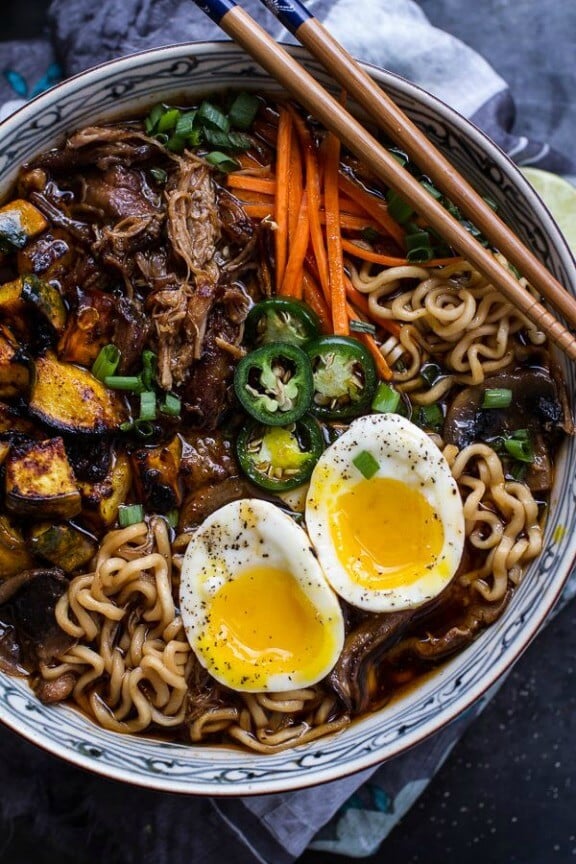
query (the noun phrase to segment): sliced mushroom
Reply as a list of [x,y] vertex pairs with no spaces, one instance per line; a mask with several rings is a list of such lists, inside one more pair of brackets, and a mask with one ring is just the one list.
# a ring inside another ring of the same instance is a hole
[[346,637],[344,647],[337,663],[328,678],[329,684],[341,699],[347,709],[356,714],[367,710],[373,697],[369,683],[369,669],[395,641],[399,639],[415,615],[414,609],[394,613],[367,615]]
[[[448,409],[444,425],[444,439],[447,444],[454,444],[461,450],[476,440],[490,442],[525,428],[530,432],[534,453],[534,461],[528,468],[525,479],[532,491],[544,491],[550,488],[554,476],[550,456],[551,437],[561,431],[572,432],[572,424],[566,408],[566,402],[562,387],[547,370],[539,367],[532,367],[503,373],[488,378],[480,385],[466,388],[458,394]],[[505,408],[482,408],[485,392],[492,389],[510,390],[512,395],[511,404]]]

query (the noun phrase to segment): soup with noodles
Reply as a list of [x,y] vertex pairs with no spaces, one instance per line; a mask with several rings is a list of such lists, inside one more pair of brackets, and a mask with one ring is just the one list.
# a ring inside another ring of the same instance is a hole
[[[400,199],[291,102],[270,101],[242,92],[215,96],[191,107],[155,106],[145,118],[75,130],[60,147],[43,153],[21,169],[14,195],[0,209],[0,452],[4,484],[0,504],[0,666],[8,674],[26,676],[41,701],[74,705],[112,731],[168,735],[181,741],[236,744],[267,754],[343,729],[355,718],[384,707],[397,691],[465,647],[502,614],[530,561],[539,556],[557,446],[572,427],[564,389],[544,336]],[[419,170],[395,150],[406,171]]]

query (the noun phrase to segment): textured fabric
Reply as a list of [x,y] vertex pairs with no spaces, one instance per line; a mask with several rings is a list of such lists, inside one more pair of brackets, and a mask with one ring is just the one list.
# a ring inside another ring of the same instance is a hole
[[[374,851],[426,786],[469,723],[473,721],[492,695],[488,695],[435,737],[381,767],[315,789],[254,798],[212,800],[174,796],[126,786],[85,773],[38,750],[7,730],[0,730],[0,757],[3,779],[0,795],[0,809],[4,820],[26,815],[35,834],[47,833],[67,851],[84,842],[87,825],[103,857],[112,862],[151,864],[225,864],[291,864],[309,844],[318,849],[361,857]],[[409,0],[314,0],[309,7],[356,56],[396,72],[424,87],[472,119],[517,160],[568,175],[576,173],[573,162],[544,143],[514,134],[515,106],[506,83],[482,57],[447,32],[432,26],[423,11],[435,12],[448,28],[455,6],[459,9],[458,21],[461,28],[464,4],[448,0],[426,0],[419,5]],[[0,62],[3,72],[0,88],[1,117],[52,83],[60,75],[71,75],[99,62],[147,48],[190,40],[221,39],[223,34],[187,0],[98,0],[54,0],[50,9],[51,39],[20,43],[0,43]],[[246,0],[245,7],[279,39],[291,39],[255,0]],[[470,11],[470,20],[475,22],[481,2]],[[567,600],[576,590],[573,582],[564,596]],[[536,138],[542,129],[532,123]]]

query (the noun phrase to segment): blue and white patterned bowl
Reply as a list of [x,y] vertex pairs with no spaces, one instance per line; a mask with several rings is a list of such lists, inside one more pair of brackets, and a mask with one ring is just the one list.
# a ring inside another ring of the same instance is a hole
[[[473,645],[401,699],[332,737],[273,756],[257,755],[230,749],[186,746],[145,738],[122,736],[100,729],[74,709],[41,705],[24,681],[0,675],[0,719],[15,731],[59,757],[112,778],[172,792],[218,795],[242,795],[289,790],[332,780],[393,757],[442,728],[467,709],[508,671],[542,626],[568,578],[576,552],[576,447],[569,441],[561,457],[546,528],[543,553],[530,569],[503,617],[477,639]],[[60,141],[64,134],[83,125],[140,113],[157,101],[189,100],[221,88],[238,86],[260,90],[277,90],[277,86],[242,50],[230,43],[198,43],[148,51],[100,66],[63,83],[37,98],[0,125],[0,197],[8,194],[21,163]],[[440,101],[394,75],[369,67],[371,73],[479,190],[497,201],[501,214],[565,286],[576,295],[576,269],[568,247],[544,205],[509,159],[477,129]],[[323,70],[298,47],[292,51],[322,83],[330,84]],[[574,392],[574,366],[565,369],[569,390]]]

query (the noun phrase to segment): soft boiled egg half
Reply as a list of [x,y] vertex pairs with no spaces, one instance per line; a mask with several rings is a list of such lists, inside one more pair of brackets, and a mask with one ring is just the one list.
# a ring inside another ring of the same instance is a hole
[[444,456],[425,432],[401,416],[393,414],[373,414],[359,418],[323,453],[313,472],[306,502],[305,518],[308,532],[325,575],[337,593],[353,606],[377,612],[387,612],[416,607],[432,599],[446,587],[458,568],[464,544],[464,518],[461,497]]
[[210,515],[195,533],[186,550],[181,573],[180,596],[181,613],[187,637],[199,661],[215,679],[237,691],[286,691],[312,685],[327,675],[336,663],[344,643],[344,623],[338,599],[324,577],[305,531],[275,505],[262,500],[244,499],[226,505]]

